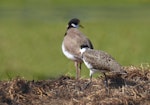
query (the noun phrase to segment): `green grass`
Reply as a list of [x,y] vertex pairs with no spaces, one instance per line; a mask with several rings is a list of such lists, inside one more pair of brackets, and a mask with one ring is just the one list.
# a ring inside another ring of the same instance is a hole
[[[94,2],[82,0],[80,2],[74,1],[71,4],[69,0],[65,0],[64,2],[56,0],[44,1],[36,0],[28,0],[24,1],[19,0],[15,2],[3,0],[0,3],[0,79],[6,79],[14,77],[19,75],[24,77],[27,79],[42,79],[53,78],[65,74],[70,74],[75,77],[75,71],[74,64],[63,55],[61,49],[61,45],[66,28],[67,23],[70,18],[76,17],[80,18],[82,24],[85,28],[80,30],[90,38],[94,45],[95,49],[100,49],[106,51],[112,55],[119,62],[124,66],[129,65],[139,65],[142,63],[150,63],[150,46],[149,48],[150,40],[150,2],[145,0],[144,1],[140,0],[127,0],[122,2],[118,2],[118,0],[108,2],[97,0]],[[82,76],[84,77],[88,76],[89,70],[83,65]]]

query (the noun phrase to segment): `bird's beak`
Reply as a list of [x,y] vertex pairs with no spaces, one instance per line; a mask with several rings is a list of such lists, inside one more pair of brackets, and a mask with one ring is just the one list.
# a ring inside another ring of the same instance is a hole
[[79,26],[79,27],[84,28],[80,23]]

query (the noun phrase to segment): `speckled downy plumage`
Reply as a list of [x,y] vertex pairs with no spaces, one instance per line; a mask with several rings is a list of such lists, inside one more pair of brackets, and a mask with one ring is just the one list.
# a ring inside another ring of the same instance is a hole
[[[84,62],[88,69],[89,67],[90,71],[90,81],[92,81],[92,77],[93,73],[98,72],[100,72],[104,74],[106,82],[107,82],[107,78],[105,73],[108,72],[112,72],[118,74],[126,74],[126,73],[123,69],[123,68],[112,56],[105,52],[100,50],[97,50],[89,49],[89,47],[85,45],[82,45],[80,50],[82,57],[82,58]],[[105,84],[108,85],[108,83]]]

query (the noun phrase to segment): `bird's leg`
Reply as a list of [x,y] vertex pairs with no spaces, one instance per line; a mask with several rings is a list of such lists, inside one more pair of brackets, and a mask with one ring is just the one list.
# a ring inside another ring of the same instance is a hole
[[92,75],[90,73],[90,81],[85,85],[84,89],[86,89],[92,82]]
[[92,75],[90,75],[90,80],[87,84],[87,86],[92,83]]
[[108,81],[107,77],[105,73],[103,73],[105,77],[105,81],[104,81],[105,83],[105,87],[108,94],[109,94]]
[[124,86],[127,87],[127,84],[125,78],[123,79],[124,81]]
[[76,72],[76,79],[78,80],[80,76],[80,73],[79,64],[76,60],[75,62]]
[[105,82],[105,86],[108,87],[108,81],[107,77],[105,73],[103,73],[105,77],[105,81],[103,82]]
[[78,65],[77,61],[75,61],[75,65],[76,71],[76,79],[78,79]]
[[80,78],[81,74],[81,64],[83,63],[79,62],[78,63],[78,78]]
[[92,75],[90,75],[90,80],[89,84],[92,83]]
[[90,80],[88,84],[88,85],[92,83],[92,78],[93,72],[94,71],[90,70]]

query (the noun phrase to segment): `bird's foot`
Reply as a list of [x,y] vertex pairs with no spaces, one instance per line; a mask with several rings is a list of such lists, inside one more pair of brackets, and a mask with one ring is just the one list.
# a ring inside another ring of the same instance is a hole
[[108,81],[105,80],[105,82],[104,80],[106,94],[109,96],[110,92],[109,90]]
[[86,83],[83,88],[83,90],[87,89],[88,87],[92,82],[91,81],[87,83]]

